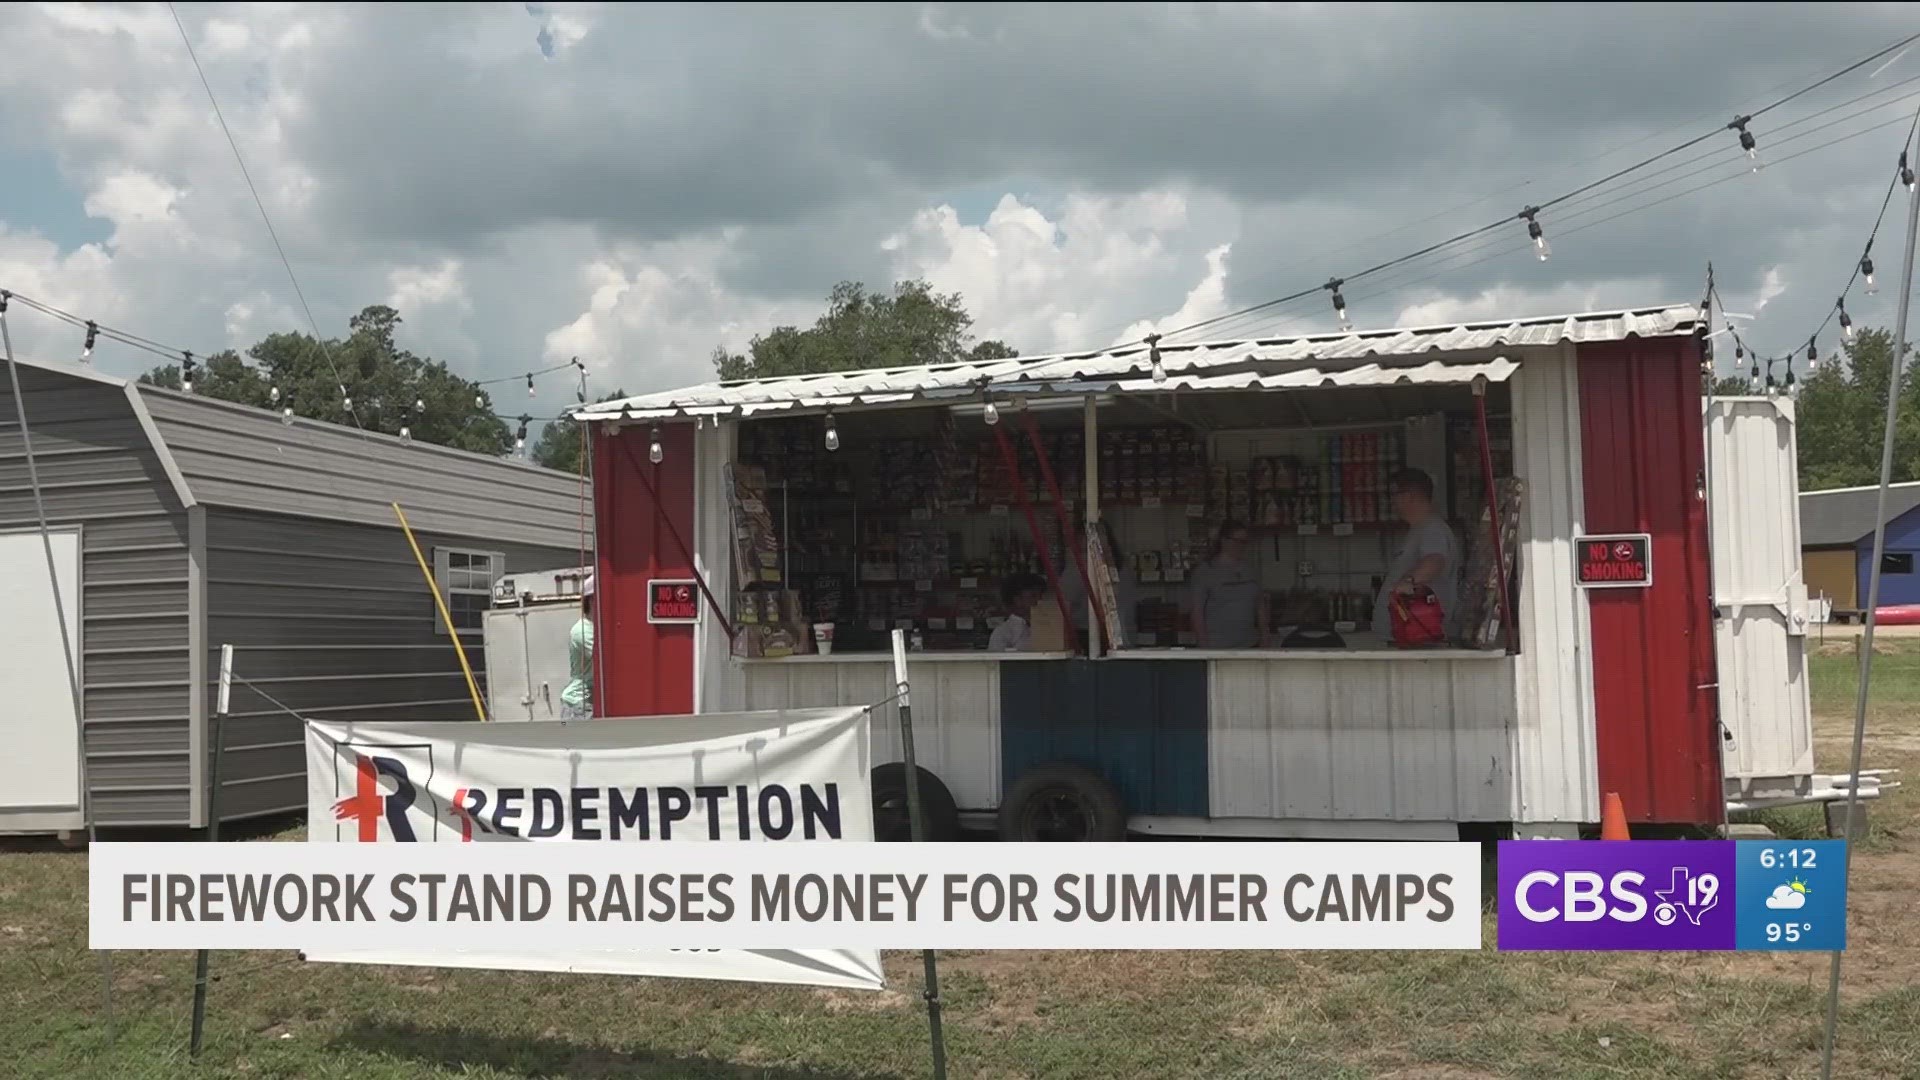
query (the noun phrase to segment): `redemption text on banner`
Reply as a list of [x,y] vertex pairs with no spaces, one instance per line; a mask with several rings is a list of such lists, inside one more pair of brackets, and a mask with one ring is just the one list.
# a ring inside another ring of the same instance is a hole
[[484,949],[509,941],[519,949],[1479,949],[1482,941],[1480,848],[1466,843],[1082,844],[666,844],[645,846],[564,842],[510,844],[99,843],[91,849],[90,940],[93,948],[322,950],[401,946],[414,953]]

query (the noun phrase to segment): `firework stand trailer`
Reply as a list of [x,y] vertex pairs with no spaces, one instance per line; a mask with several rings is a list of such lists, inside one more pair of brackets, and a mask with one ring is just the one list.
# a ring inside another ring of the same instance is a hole
[[[1009,840],[1104,840],[1135,833],[1211,837],[1386,839],[1577,836],[1615,792],[1636,827],[1721,824],[1729,810],[1835,797],[1834,780],[1813,775],[1791,399],[1702,399],[1705,327],[1689,305],[1502,322],[1195,344],[1149,341],[1099,352],[714,383],[589,406],[597,522],[595,714],[626,717],[881,703],[894,696],[891,632],[904,630],[929,839],[987,826]],[[878,837],[905,838],[905,772],[892,705],[880,706],[871,742]]]

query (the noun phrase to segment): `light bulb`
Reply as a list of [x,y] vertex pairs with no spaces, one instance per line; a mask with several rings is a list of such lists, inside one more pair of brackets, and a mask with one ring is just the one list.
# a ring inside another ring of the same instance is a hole
[[1901,181],[1910,193],[1914,192],[1916,185],[1915,171],[1910,167],[1906,151],[1903,150],[1900,155],[1898,168]]
[[282,422],[291,426],[294,416],[294,410],[289,406],[283,409],[282,414]]
[[269,392],[270,402],[277,404],[281,398],[281,391],[276,385],[271,387]]
[[989,400],[984,405],[982,415],[984,422],[989,426],[996,425],[999,421],[999,411],[996,405],[993,401]]
[[417,413],[423,413],[425,408],[424,401],[422,398],[416,397],[414,404],[414,411]]
[[657,426],[652,428],[650,434],[649,459],[651,463],[658,465],[663,461],[664,452],[660,437],[660,432]]
[[181,386],[184,393],[191,394],[194,392],[194,385],[190,376],[183,378]]
[[97,335],[97,324],[91,320],[86,323],[86,334],[80,359],[83,363],[88,361],[95,347]]
[[1331,293],[1331,300],[1337,318],[1342,329],[1350,332],[1353,328],[1348,316],[1346,301],[1340,289],[1344,283],[1343,279],[1332,278],[1322,287]]
[[400,428],[399,435],[402,441],[411,441],[411,434],[410,427],[404,425]]
[[536,393],[532,374],[527,374],[526,379],[527,389],[529,398],[536,396]]
[[1750,162],[1750,172],[1757,173],[1762,165],[1757,153],[1757,141],[1751,132],[1742,127],[1739,133],[1739,143]]
[[825,446],[828,451],[837,451],[840,446],[840,439],[834,419],[830,413],[826,420],[826,426],[824,440]]
[[1535,218],[1539,208],[1530,206],[1521,212],[1521,216],[1527,223],[1527,231],[1529,238],[1533,241],[1539,261],[1545,262],[1551,255],[1551,247],[1544,235],[1543,228]]
[[353,399],[349,396],[343,397],[343,409],[350,413],[353,411]]
[[1844,340],[1851,342],[1854,336],[1853,322],[1843,306],[1839,310],[1838,322],[1841,328]]
[[1870,257],[1863,255],[1859,267],[1865,281],[1865,290],[1868,295],[1875,295],[1878,291],[1874,271],[1874,267]]
[[474,399],[475,408],[485,408],[485,398],[484,393],[477,393]]

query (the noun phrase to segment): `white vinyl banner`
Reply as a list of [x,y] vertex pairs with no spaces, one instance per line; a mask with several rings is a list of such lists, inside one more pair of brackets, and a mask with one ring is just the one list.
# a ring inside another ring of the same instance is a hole
[[[836,841],[873,841],[868,712],[857,707],[550,723],[307,722],[309,841],[346,844],[465,843],[540,840],[627,842],[704,841],[821,845]],[[386,964],[651,975],[878,989],[884,983],[877,949],[692,950],[619,947],[608,934],[587,937],[561,948],[500,925],[496,932],[453,948],[401,940],[360,947],[351,935],[321,934],[302,946],[309,960]]]

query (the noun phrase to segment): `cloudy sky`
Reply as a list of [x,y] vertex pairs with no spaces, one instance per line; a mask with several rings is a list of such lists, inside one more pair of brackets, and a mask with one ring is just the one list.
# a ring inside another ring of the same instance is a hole
[[[502,3],[428,6],[180,5],[178,10],[316,317],[329,334],[370,302],[401,309],[405,343],[477,378],[508,375],[580,355],[600,389],[654,390],[707,377],[709,351],[783,322],[810,322],[835,281],[921,277],[964,296],[981,332],[1032,353],[1089,347],[1209,317],[1353,272],[1554,197],[1720,125],[1920,30],[1907,5],[1746,6],[938,5],[763,7]],[[0,286],[199,355],[307,324],[166,5],[7,4],[0,19]],[[1748,174],[1732,131],[1543,215],[1553,259],[1533,260],[1521,224],[1350,285],[1344,291],[1362,328],[1697,300],[1711,258],[1731,310],[1757,315],[1747,336],[1763,349],[1802,345],[1857,260],[1920,94],[1920,50],[1872,63],[1753,121],[1766,169]],[[1224,325],[1217,337],[1326,330],[1333,321],[1324,293]],[[10,321],[21,351],[58,360],[78,355],[78,333],[17,306]],[[1898,200],[1875,254],[1882,278],[1897,278],[1903,217]],[[1893,288],[1848,301],[1857,323],[1892,322]],[[115,374],[137,374],[155,358],[103,344],[94,360]]]

